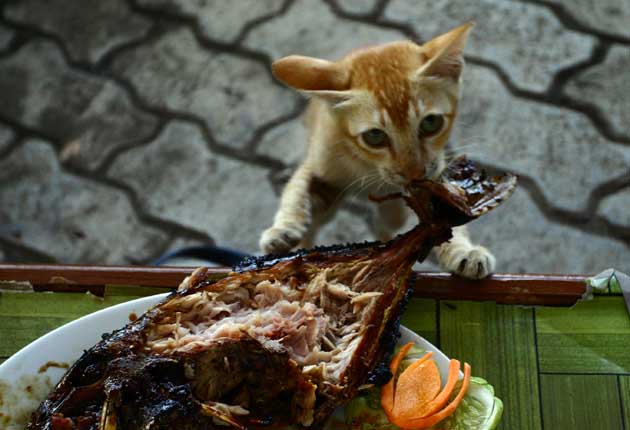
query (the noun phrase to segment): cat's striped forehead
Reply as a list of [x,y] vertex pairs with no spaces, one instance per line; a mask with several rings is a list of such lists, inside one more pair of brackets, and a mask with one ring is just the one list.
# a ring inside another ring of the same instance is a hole
[[380,108],[386,113],[394,126],[401,129],[407,128],[409,122],[410,105],[417,110],[416,102],[409,104],[413,98],[411,76],[423,63],[425,59],[418,46],[410,42],[397,42],[357,52],[353,55],[350,62],[350,88],[355,89],[366,89],[373,95]]

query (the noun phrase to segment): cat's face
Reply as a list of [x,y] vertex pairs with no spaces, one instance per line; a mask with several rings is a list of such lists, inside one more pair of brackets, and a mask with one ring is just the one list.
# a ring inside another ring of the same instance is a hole
[[420,46],[411,42],[396,42],[354,52],[336,63],[305,57],[291,56],[274,63],[274,73],[283,82],[308,94],[325,99],[330,104],[332,114],[344,136],[343,144],[348,145],[353,157],[362,160],[368,171],[378,172],[385,183],[402,186],[413,180],[438,177],[444,167],[443,153],[457,110],[460,78],[463,65],[462,54],[464,43],[471,26],[466,24]]
[[[417,47],[411,44],[383,46],[379,54],[368,58],[357,57],[353,63],[352,98],[336,106],[334,110],[340,125],[344,130],[353,154],[375,168],[386,183],[403,186],[413,180],[437,177],[443,168],[443,152],[455,116],[459,91],[457,81],[440,81],[418,77],[413,74],[420,66],[418,61],[397,61],[390,58],[406,58],[398,54],[412,55]],[[380,66],[366,66],[364,62],[380,62]],[[414,58],[422,58],[417,53]]]

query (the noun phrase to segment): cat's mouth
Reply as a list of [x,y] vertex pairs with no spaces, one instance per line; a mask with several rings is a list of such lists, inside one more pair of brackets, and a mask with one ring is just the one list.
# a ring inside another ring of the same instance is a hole
[[418,182],[427,181],[439,181],[442,179],[443,175],[446,170],[444,164],[434,161],[423,166],[421,170],[422,174],[420,175],[411,175],[400,172],[386,170],[381,172],[381,176],[384,182],[388,184],[396,187],[403,191],[413,184]]
[[478,170],[466,156],[460,156],[450,164],[451,169],[444,169],[438,180],[423,179],[412,181],[404,191],[378,196],[370,193],[369,198],[372,202],[381,203],[389,200],[404,199],[421,220],[442,219],[450,219],[450,223],[454,226],[463,224],[482,215],[495,207],[511,195],[515,188],[517,177],[512,174],[506,174],[495,176],[490,176],[483,170]]
[[421,176],[412,177],[412,178],[400,174],[388,175],[383,175],[382,177],[384,182],[396,188],[400,189],[400,191],[404,191],[414,184],[421,183],[427,181],[439,182],[443,179],[444,169],[432,169],[425,174]]

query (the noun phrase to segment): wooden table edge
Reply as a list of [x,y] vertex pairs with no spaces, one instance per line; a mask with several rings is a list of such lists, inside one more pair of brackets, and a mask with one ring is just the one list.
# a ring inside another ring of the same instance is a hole
[[[458,300],[491,301],[503,304],[561,306],[571,306],[583,297],[587,291],[585,282],[589,275],[531,274],[498,273],[482,280],[469,280],[446,273],[436,272],[414,272],[412,279],[415,297],[444,300]],[[0,264],[0,282],[28,282],[35,291],[91,291],[98,294],[105,285],[126,285],[174,288],[178,286],[184,278],[194,271],[195,267],[139,266],[102,266],[35,264]],[[209,267],[208,272],[219,277],[226,276],[232,269],[225,267]]]

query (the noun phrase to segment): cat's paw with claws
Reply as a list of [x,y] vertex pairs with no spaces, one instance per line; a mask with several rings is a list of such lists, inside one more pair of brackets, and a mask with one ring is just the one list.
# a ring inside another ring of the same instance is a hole
[[472,246],[459,246],[451,247],[448,251],[441,255],[440,263],[443,268],[448,271],[466,278],[473,279],[481,279],[490,275],[494,270],[496,262],[495,258],[489,250],[482,246],[474,245]]
[[289,252],[296,246],[297,246],[302,239],[303,233],[295,229],[272,227],[270,227],[262,233],[259,243],[261,251],[266,254],[279,254]]

